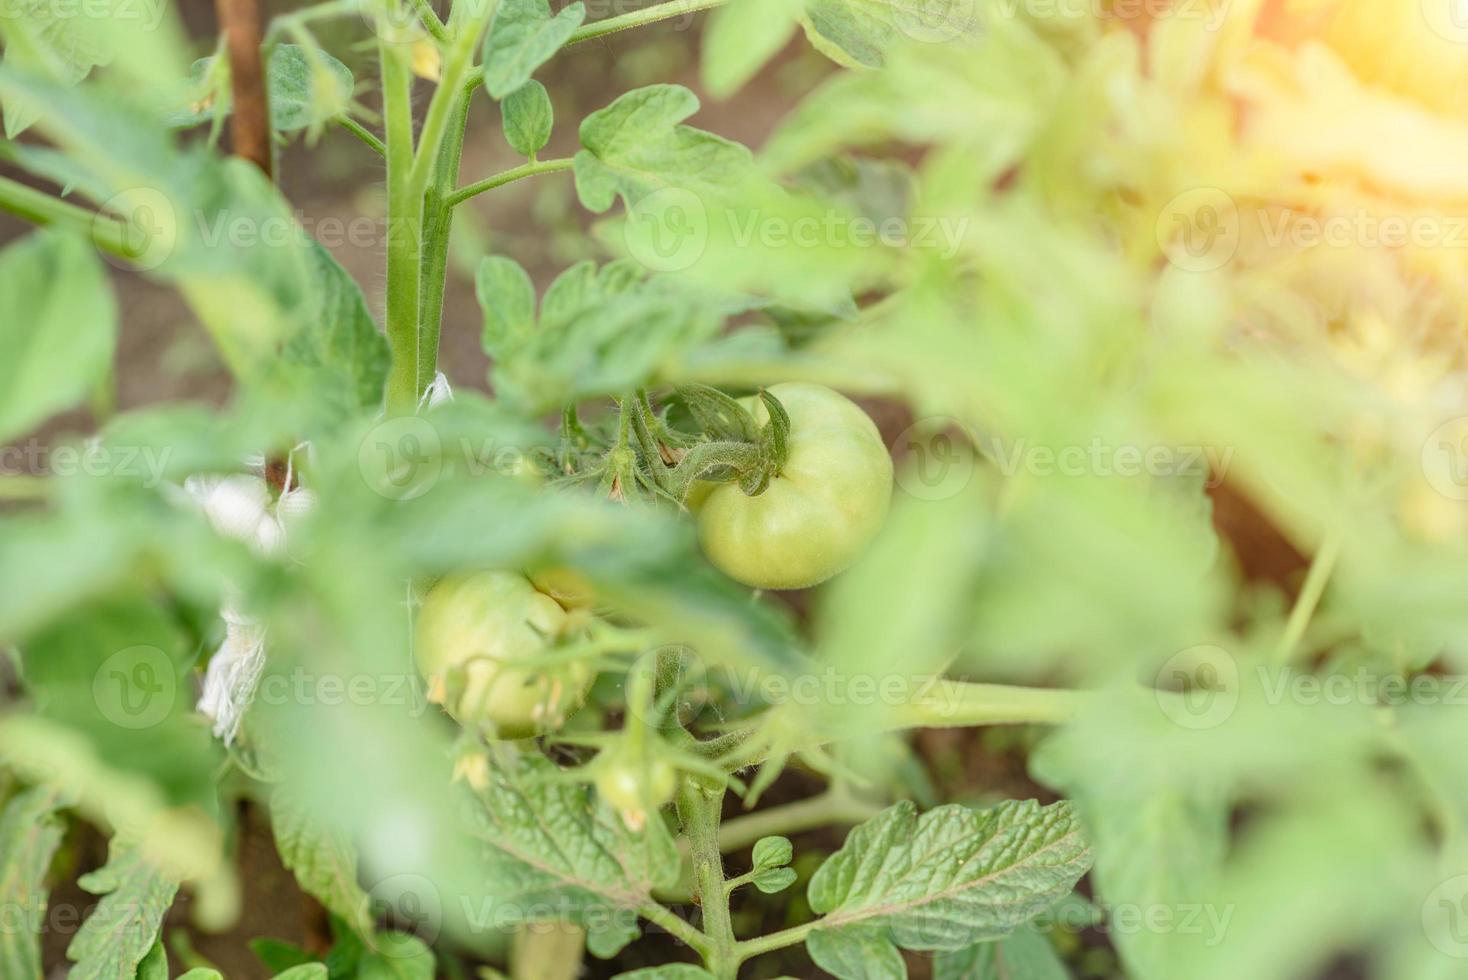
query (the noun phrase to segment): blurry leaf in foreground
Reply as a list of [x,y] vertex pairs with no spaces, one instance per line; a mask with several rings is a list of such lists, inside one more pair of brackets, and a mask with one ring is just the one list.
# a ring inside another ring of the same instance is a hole
[[94,249],[80,236],[40,230],[0,250],[0,390],[0,443],[26,432],[56,412],[70,407],[85,398],[111,368],[117,330],[117,309],[107,277]]

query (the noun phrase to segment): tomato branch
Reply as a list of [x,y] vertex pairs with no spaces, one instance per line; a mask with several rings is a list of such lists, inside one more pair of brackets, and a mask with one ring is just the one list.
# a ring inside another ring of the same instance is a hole
[[381,157],[386,158],[387,152],[386,147],[382,140],[359,123],[347,116],[339,116],[334,121],[343,128],[355,136]]
[[824,792],[804,800],[772,807],[725,821],[719,830],[719,844],[722,851],[733,851],[750,845],[764,837],[776,835],[784,836],[838,824],[856,824],[872,817],[883,809],[880,805],[856,797],[841,784],[836,784]]
[[446,198],[448,206],[453,207],[480,194],[525,178],[542,174],[570,170],[574,164],[572,158],[563,158],[544,161],[532,162],[504,171],[463,187]]
[[441,43],[448,43],[449,36],[445,25],[431,5],[429,0],[412,0],[413,5],[417,11],[424,26],[433,37]]
[[32,188],[13,179],[0,176],[0,209],[40,226],[62,226],[87,233],[98,248],[120,258],[136,258],[136,250],[129,247],[125,224],[108,215],[66,202],[44,191]]
[[572,34],[566,45],[575,44],[633,28],[639,27],[720,6],[729,0],[669,0],[663,3],[584,25]]

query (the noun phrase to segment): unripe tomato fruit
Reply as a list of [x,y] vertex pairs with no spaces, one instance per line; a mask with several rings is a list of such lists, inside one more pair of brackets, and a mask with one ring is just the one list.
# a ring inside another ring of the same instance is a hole
[[677,771],[669,762],[658,758],[635,760],[619,756],[597,772],[594,785],[600,797],[619,814],[625,825],[634,832],[640,831],[645,825],[649,814],[655,812],[671,800],[677,787]]
[[[695,510],[701,548],[713,564],[738,582],[761,589],[796,589],[810,587],[832,577],[853,563],[880,529],[890,505],[893,471],[892,460],[873,421],[853,402],[827,387],[805,383],[784,383],[768,389],[786,409],[791,423],[786,462],[763,493],[749,497],[734,483],[698,488],[690,496],[690,508]],[[768,410],[759,398],[743,400],[760,424],[768,423]]]
[[461,724],[478,726],[503,738],[524,738],[559,726],[584,700],[593,678],[591,669],[581,662],[534,669],[506,665],[542,654],[566,625],[567,613],[554,599],[536,590],[523,575],[498,571],[449,576],[437,584],[424,600],[417,626],[415,659],[428,684],[430,698],[437,701]]

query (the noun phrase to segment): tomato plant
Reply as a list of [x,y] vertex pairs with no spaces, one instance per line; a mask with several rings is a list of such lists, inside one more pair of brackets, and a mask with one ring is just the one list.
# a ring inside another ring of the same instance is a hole
[[1464,663],[1468,642],[1468,306],[1464,306],[1468,37],[1445,3],[1017,3],[1010,0],[660,0],[625,10],[543,0],[292,0],[180,5],[119,0],[12,0],[0,12],[0,979],[128,980],[467,978],[1196,980],[1457,977],[1468,955]]

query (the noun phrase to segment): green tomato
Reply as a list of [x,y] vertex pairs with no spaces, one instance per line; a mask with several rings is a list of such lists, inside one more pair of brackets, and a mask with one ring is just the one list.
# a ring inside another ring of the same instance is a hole
[[429,684],[429,697],[441,704],[460,724],[478,726],[500,737],[523,738],[557,727],[582,704],[593,678],[591,669],[581,662],[536,669],[507,665],[543,654],[567,624],[568,614],[554,599],[536,590],[522,574],[492,571],[446,577],[432,589],[424,601],[417,626],[415,656],[419,668]]
[[[768,389],[787,410],[791,424],[786,464],[761,495],[748,496],[734,483],[696,488],[690,496],[702,549],[714,565],[742,584],[765,589],[800,589],[825,581],[853,563],[880,529],[889,508],[893,475],[891,458],[874,423],[858,405],[827,387],[805,383],[785,383]],[[761,399],[743,401],[763,426],[769,415]]]
[[677,770],[668,762],[659,758],[640,760],[617,755],[598,768],[594,784],[600,797],[616,811],[629,829],[639,832],[645,825],[649,814],[655,812],[671,800],[677,787]]

